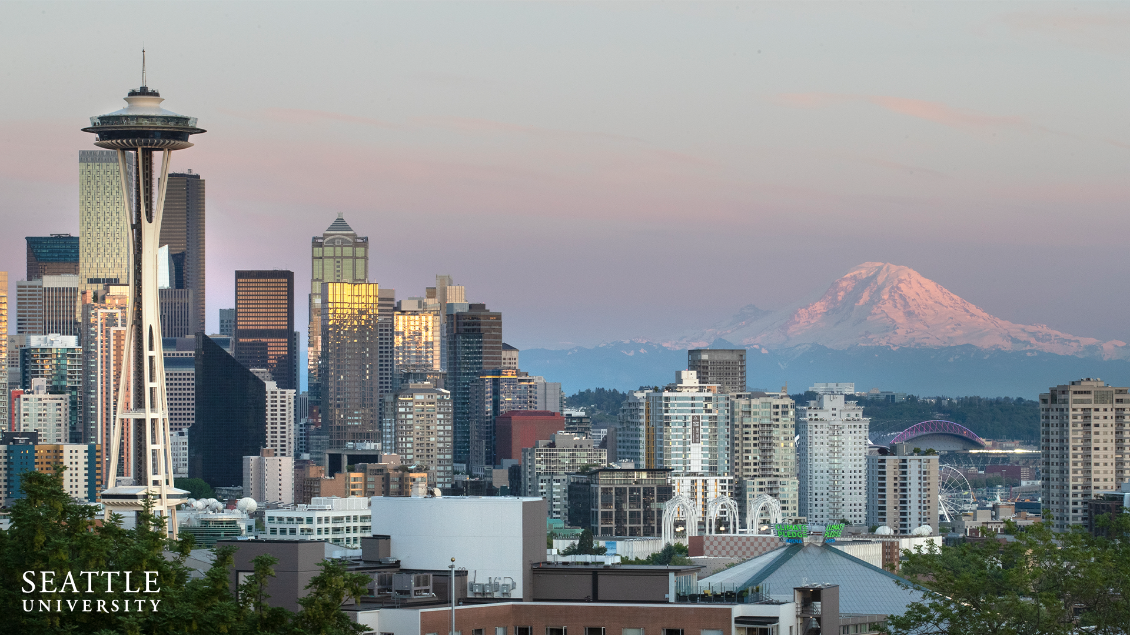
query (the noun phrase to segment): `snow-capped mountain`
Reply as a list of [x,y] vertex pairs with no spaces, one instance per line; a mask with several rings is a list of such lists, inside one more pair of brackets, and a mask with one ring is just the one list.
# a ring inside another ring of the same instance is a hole
[[720,338],[744,347],[777,350],[813,343],[837,351],[856,346],[898,348],[939,348],[970,345],[980,349],[1017,352],[1027,351],[1106,359],[1130,359],[1130,349],[1125,342],[1073,336],[1042,325],[1021,325],[997,318],[908,267],[869,261],[858,266],[836,281],[815,301],[801,303],[777,312],[763,312],[750,305],[742,310],[730,322],[681,341],[668,343],[670,347],[706,346]]
[[606,343],[596,347],[561,350],[530,349],[522,351],[522,369],[563,382],[566,391],[599,386],[626,389],[670,382],[675,371],[686,367],[687,348],[747,348],[748,385],[775,388],[787,384],[804,387],[820,381],[853,381],[859,385],[930,395],[1036,396],[1047,387],[1082,377],[1102,377],[1123,386],[1130,378],[1130,346],[1123,342],[1073,336],[1042,325],[1022,325],[999,319],[907,267],[869,261],[853,269],[824,291],[781,311],[768,312],[749,304],[723,325],[670,340],[637,339]]

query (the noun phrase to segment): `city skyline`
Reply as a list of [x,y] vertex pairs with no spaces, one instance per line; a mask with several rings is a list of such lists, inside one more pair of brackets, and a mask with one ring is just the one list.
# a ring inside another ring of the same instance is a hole
[[[507,341],[521,348],[583,346],[628,337],[660,337],[712,325],[751,301],[766,309],[779,309],[862,261],[910,265],[1000,318],[1103,339],[1130,339],[1116,309],[1125,290],[1116,237],[1127,222],[1118,205],[1130,198],[1120,173],[1130,158],[1130,135],[1120,117],[1130,97],[1121,82],[1130,12],[1092,5],[877,5],[491,6],[331,5],[270,15],[251,4],[217,9],[203,4],[150,53],[150,82],[177,97],[177,109],[208,119],[214,139],[181,163],[210,181],[208,332],[217,332],[217,309],[231,307],[235,269],[291,269],[298,289],[309,284],[304,245],[341,213],[360,234],[426,235],[443,246],[423,262],[394,248],[374,251],[368,278],[407,297],[420,295],[436,273],[451,273],[481,301],[507,314]],[[111,19],[93,7],[3,6],[9,27],[0,50],[26,67],[10,76],[11,93],[38,95],[0,106],[0,131],[10,150],[0,161],[0,222],[21,230],[0,238],[11,298],[22,267],[23,237],[79,232],[77,152],[88,147],[78,129],[87,114],[115,108],[116,92],[138,84],[140,43],[117,36],[96,55],[79,54],[77,31],[95,26],[123,32],[175,10],[157,5]],[[705,280],[685,260],[708,248],[728,275]],[[693,284],[712,302],[668,304],[667,288]],[[497,245],[516,266],[501,278],[493,260],[480,257],[484,245]],[[1107,230],[1086,236],[1046,229],[1067,219]],[[1069,283],[1080,270],[1092,271],[1109,294]],[[283,35],[301,27],[308,34],[296,48]],[[553,301],[569,303],[571,311],[545,312]],[[201,47],[203,32],[219,45]]]

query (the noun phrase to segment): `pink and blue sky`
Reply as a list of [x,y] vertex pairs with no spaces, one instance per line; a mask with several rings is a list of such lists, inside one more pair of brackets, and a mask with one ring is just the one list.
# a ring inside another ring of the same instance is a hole
[[127,90],[140,84],[140,48],[149,49],[149,85],[160,90],[170,110],[195,116],[209,132],[174,157],[174,169],[192,168],[207,179],[208,321],[217,329],[217,309],[232,306],[234,269],[287,268],[296,271],[298,328],[305,331],[310,241],[340,213],[374,244],[370,279],[395,288],[399,297],[421,295],[437,273],[451,273],[474,300],[504,312],[506,340],[521,348],[564,347],[638,336],[661,337],[708,326],[748,303],[775,310],[823,287],[860,262],[883,261],[909,266],[997,316],[1097,338],[1130,340],[1125,311],[1130,285],[1126,240],[1130,217],[1130,8],[1116,4],[953,3],[835,4],[113,3],[0,3],[0,270],[9,270],[11,291],[24,272],[24,236],[77,231],[79,150],[92,148],[87,117],[118,109]]

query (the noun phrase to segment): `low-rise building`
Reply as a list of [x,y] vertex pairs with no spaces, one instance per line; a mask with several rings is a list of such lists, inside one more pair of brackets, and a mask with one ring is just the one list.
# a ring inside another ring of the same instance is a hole
[[454,556],[456,566],[467,570],[469,578],[476,582],[505,581],[512,585],[511,597],[531,600],[533,591],[530,571],[532,563],[544,561],[546,552],[546,502],[538,498],[485,497],[375,497],[371,499],[372,536],[389,536],[391,543],[391,557],[398,559],[404,569],[446,570]]
[[369,507],[369,499],[359,498],[315,497],[308,505],[297,505],[293,507],[267,510],[264,515],[265,531],[258,536],[264,539],[319,540],[354,549],[360,548],[360,539],[372,535],[372,517]]

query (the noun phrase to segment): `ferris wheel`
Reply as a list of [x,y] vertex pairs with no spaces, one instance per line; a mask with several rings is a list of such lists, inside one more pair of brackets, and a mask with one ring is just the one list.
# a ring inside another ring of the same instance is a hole
[[947,522],[952,522],[961,516],[962,512],[975,507],[975,499],[969,482],[961,471],[950,465],[943,465],[940,470],[939,481],[939,515]]

